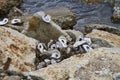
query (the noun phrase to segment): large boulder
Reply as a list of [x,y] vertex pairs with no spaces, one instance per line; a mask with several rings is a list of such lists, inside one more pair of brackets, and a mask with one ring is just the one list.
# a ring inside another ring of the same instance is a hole
[[28,36],[36,39],[40,41],[40,42],[47,43],[52,39],[53,40],[58,40],[58,36],[59,37],[62,35],[64,35],[67,39],[69,42],[71,40],[69,35],[63,30],[62,30],[60,26],[55,23],[51,18],[51,21],[50,22],[46,22],[42,19],[42,15],[44,14],[48,14],[43,12],[44,11],[40,11],[36,13],[31,16],[27,16],[29,17],[24,20],[26,20],[24,24],[24,31],[23,29],[22,33]]
[[119,47],[120,49],[120,36],[113,34],[100,30],[92,30],[92,32],[86,35],[86,37],[97,38],[105,40],[111,44],[116,47]]
[[44,22],[41,18],[34,16],[33,16],[25,23],[25,27],[28,27],[28,29],[24,32],[23,33],[28,36],[36,39],[40,41],[40,42],[47,43],[52,39],[55,40],[57,40],[60,35],[61,37],[62,33],[60,31],[55,28],[49,23]]
[[38,41],[34,39],[27,37],[24,35],[16,31],[9,28],[1,27],[0,30],[0,69],[5,70],[3,71],[8,71],[8,70],[10,71],[23,72],[35,70],[35,66],[34,63],[36,56],[35,50],[36,48],[36,44]]
[[86,54],[78,55],[73,56],[67,59],[62,61],[62,62],[52,65],[49,65],[48,67],[40,69],[40,70],[33,71],[29,72],[26,72],[23,74],[28,75],[34,76],[41,77],[45,80],[113,80],[113,75],[119,72],[120,70],[120,48],[98,48],[100,49],[96,49]]
[[61,26],[62,29],[73,29],[73,27],[77,22],[75,14],[72,13],[68,8],[62,7],[63,8],[58,8],[47,10],[45,10],[46,13],[51,15],[53,20],[54,21],[60,26]]

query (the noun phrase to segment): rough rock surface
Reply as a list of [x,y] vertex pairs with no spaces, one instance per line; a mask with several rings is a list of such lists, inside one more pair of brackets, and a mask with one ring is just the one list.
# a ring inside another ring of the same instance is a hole
[[93,30],[93,31],[85,36],[93,38],[99,38],[105,40],[111,44],[116,47],[119,47],[120,49],[120,36],[113,34],[100,30]]
[[19,76],[6,76],[1,80],[21,80]]
[[88,33],[89,33],[94,29],[106,31],[110,33],[116,34],[120,36],[120,29],[110,26],[106,25],[95,24],[92,24],[85,26],[85,32]]
[[27,23],[26,21],[27,25],[27,26],[25,24],[26,27],[29,26],[29,27],[25,33],[23,33],[30,37],[34,38],[40,41],[40,42],[47,43],[52,39],[55,40],[57,40],[60,35],[62,35],[62,33],[51,25],[51,24],[45,22],[41,19],[35,16],[32,16],[29,20]]
[[14,7],[15,6],[19,6],[21,4],[23,0],[0,0],[0,14],[1,18],[3,14],[4,15],[8,13],[10,9]]
[[30,37],[31,37],[40,41],[40,42],[47,43],[52,39],[53,40],[58,40],[58,36],[59,38],[62,34],[63,35],[68,39],[66,40],[70,40],[70,36],[64,31],[62,30],[60,26],[59,26],[52,20],[48,23],[43,21],[42,16],[38,15],[42,13],[37,12],[39,13],[35,13],[33,16],[29,16],[27,20],[26,18],[26,22],[24,24],[25,26],[24,27],[25,29],[21,32],[23,33]]
[[112,22],[119,23],[120,23],[120,2],[116,2],[113,8],[113,14],[111,18]]
[[1,27],[0,30],[0,69],[3,69],[4,71],[11,70],[9,71],[13,70],[12,71],[22,72],[31,71],[35,69],[34,61],[36,57],[36,53],[35,52],[37,40],[27,37],[24,35],[16,31],[9,28]]
[[58,64],[51,65],[45,68],[39,69],[41,70],[33,71],[28,73],[24,73],[24,74],[29,75],[41,77],[46,80],[113,80],[113,75],[111,74],[118,73],[120,70],[120,49],[118,48],[98,48],[100,49],[96,49],[86,54],[78,55],[73,56],[65,60],[64,60]]
[[77,23],[75,14],[74,14],[67,8],[62,7],[62,8],[53,9],[47,10],[45,12],[51,15],[53,20],[54,21],[60,26],[61,26],[62,29],[73,29],[73,26]]
[[92,42],[91,46],[94,48],[106,47],[109,48],[114,47],[114,46],[105,40],[98,38],[91,38],[91,42]]

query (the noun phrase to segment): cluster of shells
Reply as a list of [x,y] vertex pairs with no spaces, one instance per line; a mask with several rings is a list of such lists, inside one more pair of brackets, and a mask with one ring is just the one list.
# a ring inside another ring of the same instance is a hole
[[[81,36],[78,36],[75,42],[70,42],[68,41],[68,37],[67,37],[63,35],[62,34],[59,38],[58,36],[58,40],[54,41],[55,40],[50,40],[47,44],[43,43],[38,43],[36,47],[36,55],[38,60],[37,63],[37,69],[38,69],[48,66],[48,65],[58,63],[64,59],[69,58],[71,56],[76,55],[74,54],[79,54],[88,52],[92,50],[92,47],[90,46],[91,44],[91,40],[92,39]],[[43,21],[47,23],[50,23],[51,21],[51,16],[44,13],[44,12],[41,11],[35,14],[36,15],[41,16]],[[11,24],[16,24],[21,23],[21,19],[13,19],[12,21],[11,19]],[[8,19],[6,18],[4,18],[3,21],[0,21],[0,25],[4,25],[8,23]],[[58,28],[59,30],[59,27]]]
[[38,43],[36,47],[37,49],[37,56],[39,59],[39,64],[37,65],[37,69],[38,69],[48,66],[48,65],[58,63],[64,59],[65,59],[76,54],[79,54],[88,52],[92,50],[92,47],[90,46],[91,44],[91,39],[86,37],[80,37],[75,41],[77,42],[71,43],[73,42],[69,43],[71,42],[68,43],[67,39],[63,36],[60,36],[57,41],[50,40],[46,45],[43,43]]
[[[21,19],[12,19],[11,22],[11,24],[14,24],[12,25],[22,23]],[[9,22],[8,18],[4,18],[1,22],[0,20],[0,26],[2,26],[8,23]]]

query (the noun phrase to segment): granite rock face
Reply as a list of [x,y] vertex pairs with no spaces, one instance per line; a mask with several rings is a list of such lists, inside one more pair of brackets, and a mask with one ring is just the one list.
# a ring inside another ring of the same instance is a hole
[[26,72],[23,74],[28,75],[40,77],[46,80],[113,80],[113,74],[118,73],[120,70],[120,49],[118,48],[98,48],[100,49],[96,49],[86,54],[78,55],[76,55],[64,60],[58,64],[50,65],[48,67],[40,69],[40,70],[33,71],[29,72]]
[[34,39],[27,37],[24,35],[16,31],[9,28],[1,27],[0,30],[0,69],[4,69],[2,70],[7,71],[9,70],[10,71],[23,72],[35,70],[35,66],[34,63],[36,56],[35,50],[36,48],[36,44],[38,41]]
[[92,32],[86,35],[86,37],[97,38],[105,40],[109,43],[113,45],[115,47],[119,47],[120,49],[120,36],[113,34],[100,30],[92,30]]

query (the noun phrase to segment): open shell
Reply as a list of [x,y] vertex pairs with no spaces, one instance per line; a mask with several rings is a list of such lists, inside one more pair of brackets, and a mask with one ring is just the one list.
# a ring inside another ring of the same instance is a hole
[[8,18],[4,18],[1,22],[0,20],[0,26],[2,26],[8,23]]
[[22,23],[21,19],[12,19],[11,22],[11,24],[17,24]]

